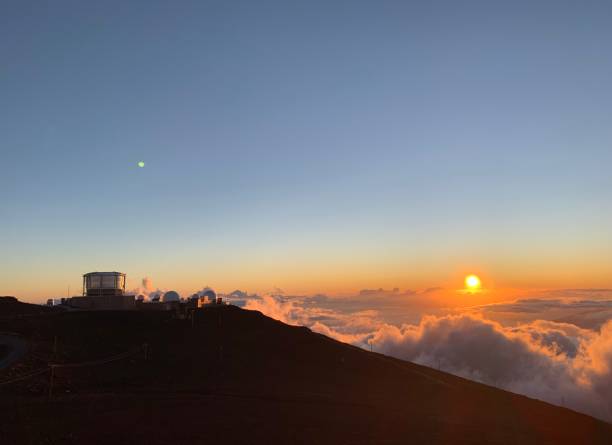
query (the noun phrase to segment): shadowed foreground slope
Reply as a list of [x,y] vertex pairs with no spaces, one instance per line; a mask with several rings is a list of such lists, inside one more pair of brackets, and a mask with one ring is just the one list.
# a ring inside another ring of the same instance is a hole
[[[410,444],[611,444],[612,426],[581,414],[429,369],[343,344],[300,327],[292,327],[253,312],[229,306],[199,310],[194,321],[172,319],[165,313],[117,312],[71,312],[0,320],[0,331],[20,332],[30,341],[30,351],[23,362],[0,374],[0,382],[42,369],[41,375],[0,387],[0,442],[15,444],[202,444],[207,443]],[[50,360],[56,363],[81,363],[85,366],[56,368],[52,395],[48,402],[49,373],[43,371]],[[118,360],[98,364],[99,358],[118,356]]]

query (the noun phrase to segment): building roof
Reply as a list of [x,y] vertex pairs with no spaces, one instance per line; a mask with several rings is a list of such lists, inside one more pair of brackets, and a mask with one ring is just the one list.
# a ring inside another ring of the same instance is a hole
[[116,276],[118,275],[123,276],[127,275],[125,273],[117,272],[90,272],[83,275],[85,277],[94,275],[109,276]]

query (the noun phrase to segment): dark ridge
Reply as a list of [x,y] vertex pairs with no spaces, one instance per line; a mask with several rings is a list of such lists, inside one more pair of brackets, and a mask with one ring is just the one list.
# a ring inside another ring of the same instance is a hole
[[[197,310],[194,320],[178,320],[163,312],[64,312],[0,320],[0,331],[18,332],[29,340],[30,350],[18,367],[21,374],[42,369],[49,363],[73,364],[115,357],[127,351],[131,356],[102,364],[55,370],[52,398],[48,401],[49,373],[0,388],[1,442],[15,444],[201,444],[205,443],[298,444],[612,444],[612,425],[585,415],[420,366],[347,345],[301,327],[289,326],[258,313],[227,305]],[[19,374],[14,368],[0,372],[0,382]]]
[[38,314],[57,312],[63,310],[58,307],[52,307],[20,302],[15,296],[0,296],[0,317],[23,316]]

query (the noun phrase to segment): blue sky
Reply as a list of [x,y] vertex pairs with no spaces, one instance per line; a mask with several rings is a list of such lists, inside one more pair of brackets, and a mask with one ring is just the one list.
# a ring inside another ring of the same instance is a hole
[[276,285],[298,291],[326,291],[379,286],[426,287],[447,280],[454,270],[475,266],[495,275],[497,282],[515,286],[552,285],[558,276],[562,286],[612,286],[612,180],[609,172],[612,161],[612,55],[612,5],[608,2],[317,2],[75,2],[4,2],[0,8],[0,134],[0,236],[2,264],[0,292],[36,299],[79,285],[79,275],[90,270],[116,269],[127,272],[133,283],[147,274],[163,286],[184,290],[206,283],[223,288],[245,287],[260,291]]

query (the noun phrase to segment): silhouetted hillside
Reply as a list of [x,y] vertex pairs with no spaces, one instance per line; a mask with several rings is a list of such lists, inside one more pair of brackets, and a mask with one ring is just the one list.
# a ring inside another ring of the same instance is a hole
[[[0,428],[0,442],[15,444],[193,444],[209,443],[390,444],[612,444],[612,426],[582,414],[439,372],[432,369],[366,351],[336,341],[302,327],[289,326],[254,312],[226,306],[198,310],[194,320],[177,320],[162,312],[70,312],[0,321],[0,331],[20,332],[30,340],[30,351],[21,364],[21,375],[43,369],[48,362],[83,365],[56,368],[52,398],[48,401],[49,373],[0,387],[0,407],[4,423]],[[7,380],[10,371],[0,371],[0,380]],[[116,359],[103,364],[101,359],[110,357]],[[11,379],[19,375],[13,368]]]
[[57,307],[50,307],[20,302],[14,296],[0,296],[0,317],[23,315],[29,315],[56,312],[60,311],[61,309]]

